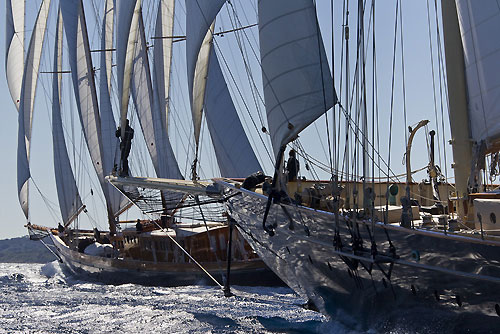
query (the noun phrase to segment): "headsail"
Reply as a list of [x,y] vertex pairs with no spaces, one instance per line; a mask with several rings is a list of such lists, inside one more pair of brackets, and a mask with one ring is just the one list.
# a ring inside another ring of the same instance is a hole
[[173,38],[159,38],[162,37],[169,37],[173,36],[174,29],[174,16],[175,0],[161,0],[158,6],[158,10],[156,22],[155,33],[157,38],[154,43],[153,58],[153,86],[156,91],[158,99],[158,107],[160,111],[165,129],[168,133],[169,90],[170,88],[170,80],[172,57],[172,52]]
[[498,65],[500,61],[500,40],[497,35],[500,30],[500,9],[496,1],[480,1],[456,0],[463,45],[468,97],[468,104],[471,134],[473,139],[478,143],[484,140],[487,145],[500,140],[500,71]]
[[222,177],[245,177],[262,169],[249,142],[238,116],[222,73],[214,48],[211,48],[204,108],[208,127],[211,136]]
[[199,56],[208,60],[209,50],[206,50],[205,55],[201,55],[201,46],[211,42],[212,33],[209,29],[222,6],[226,0],[186,0],[186,50],[187,62],[188,84],[189,93],[195,127],[195,134],[196,144],[199,140],[199,130],[201,126],[201,109],[196,107],[195,102],[195,71],[199,72],[198,66]]
[[141,14],[139,20],[137,42],[133,63],[133,67],[131,85],[131,91],[142,130],[157,176],[164,178],[182,178],[181,174],[171,147],[157,103],[158,98],[155,98],[151,80],[151,76],[144,27]]
[[6,0],[6,41],[5,68],[7,81],[10,93],[16,108],[19,109],[19,107],[21,92],[22,76],[24,68],[24,28],[25,6],[25,1],[17,0]]
[[332,107],[336,99],[333,89],[332,79],[323,43],[316,16],[315,6],[312,0],[261,0],[258,4],[260,47],[265,100],[269,129],[271,136],[273,149],[276,157],[282,146],[295,138],[299,132],[315,120],[327,110]]
[[71,167],[65,142],[62,123],[60,103],[60,90],[62,63],[62,48],[63,30],[61,13],[59,13],[55,38],[54,60],[54,64],[52,100],[52,125],[55,178],[60,209],[64,225],[69,222],[72,217],[74,217],[83,206]]
[[20,97],[18,121],[19,125],[18,136],[18,154],[17,159],[18,189],[20,204],[27,219],[28,217],[28,180],[30,176],[29,165],[29,158],[31,135],[31,124],[40,63],[50,5],[50,0],[44,0],[41,4],[29,44],[26,60],[23,73]]

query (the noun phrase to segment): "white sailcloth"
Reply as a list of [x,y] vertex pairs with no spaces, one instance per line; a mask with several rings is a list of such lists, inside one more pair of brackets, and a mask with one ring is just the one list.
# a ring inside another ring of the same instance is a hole
[[18,121],[19,125],[18,134],[17,179],[20,204],[27,219],[28,217],[28,180],[30,176],[29,165],[29,158],[31,135],[32,118],[41,57],[46,29],[47,20],[50,7],[50,0],[44,0],[41,4],[37,17],[28,48],[26,60],[23,72],[20,96]]
[[112,67],[112,58],[113,52],[110,51],[113,49],[114,16],[115,18],[115,6],[114,4],[115,0],[106,0],[105,5],[104,15],[103,22],[103,30],[102,34],[106,36],[101,37],[104,41],[101,45],[103,50],[106,50],[104,54],[106,69],[106,74],[108,87],[108,91],[111,91]]
[[222,177],[245,177],[262,169],[249,142],[238,116],[222,73],[217,56],[213,48],[211,50],[205,99],[205,113],[207,123],[215,150],[216,156]]
[[315,120],[333,105],[336,99],[333,89],[333,84],[316,16],[315,6],[312,0],[260,0],[258,5],[260,48],[265,100],[268,123],[274,152],[276,157],[281,147],[296,137],[298,133]]
[[172,52],[173,38],[158,38],[161,37],[169,37],[173,36],[174,30],[174,20],[175,0],[162,0],[158,6],[158,10],[155,29],[155,36],[158,37],[154,42],[153,57],[153,86],[158,97],[158,106],[162,117],[162,121],[168,133],[169,92],[172,57]]
[[[211,43],[212,34],[209,30],[217,14],[226,0],[186,0],[186,52],[187,62],[188,84],[195,131],[195,139],[197,144],[199,140],[199,133],[201,126],[201,113],[205,86],[204,81],[206,77],[202,80],[196,80],[194,76],[202,76],[202,72],[206,73],[206,69],[200,68],[200,64],[208,64],[209,46],[204,48],[204,53],[199,49],[203,49],[202,44],[205,45]],[[202,83],[195,88],[195,82]]]
[[101,124],[99,113],[94,75],[87,32],[83,7],[81,0],[66,0],[60,3],[62,12],[68,49],[70,67],[72,75],[75,98],[80,120],[93,165],[101,185],[106,200],[109,216],[112,217],[119,209],[113,206],[122,201],[114,200],[120,196],[116,190],[112,191],[116,194],[110,194],[109,184],[106,183],[105,179],[102,155],[103,155]]
[[469,113],[471,134],[473,139],[478,142],[483,141],[487,143],[500,140],[500,40],[497,35],[500,30],[500,8],[497,1],[493,0],[474,1],[466,0],[456,0],[458,14],[464,51]]
[[25,7],[25,1],[17,0],[6,0],[6,42],[5,67],[7,82],[12,99],[17,109],[19,109],[21,91],[22,77],[24,69],[24,29]]
[[[139,26],[134,58],[131,85],[131,92],[142,130],[157,176],[163,178],[182,178],[181,174],[171,148],[160,112],[154,96],[154,91],[152,85],[144,27],[141,14],[139,18]],[[171,152],[171,156],[166,156]]]
[[136,42],[141,0],[121,0],[117,2],[117,26],[116,47],[117,76],[118,86],[118,90],[120,105],[120,124],[122,131],[125,131],[129,99],[130,95],[130,86],[135,46]]
[[62,18],[59,13],[57,24],[57,28],[55,37],[54,62],[52,101],[52,130],[53,140],[54,168],[57,193],[63,224],[66,224],[70,219],[76,215],[83,205],[78,190],[69,160],[63,130],[60,103],[60,88],[62,64],[62,41],[63,37]]

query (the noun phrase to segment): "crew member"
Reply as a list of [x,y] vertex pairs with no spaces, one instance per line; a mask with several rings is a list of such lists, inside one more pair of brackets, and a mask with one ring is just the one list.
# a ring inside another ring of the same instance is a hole
[[289,157],[287,161],[286,168],[288,172],[288,181],[296,181],[297,179],[298,172],[300,168],[299,163],[296,157],[296,153],[295,150],[291,149],[289,153]]
[[131,143],[134,135],[134,131],[129,125],[129,121],[127,118],[126,123],[126,127],[122,138],[121,127],[117,128],[115,135],[120,138],[121,161],[122,167],[120,172],[120,176],[129,176],[128,156],[129,156],[131,148]]

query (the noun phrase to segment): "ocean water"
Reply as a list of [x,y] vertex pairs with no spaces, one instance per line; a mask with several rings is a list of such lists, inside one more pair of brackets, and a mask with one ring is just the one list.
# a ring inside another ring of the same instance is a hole
[[151,287],[129,284],[115,286],[86,282],[64,273],[57,261],[47,264],[22,264],[0,263],[0,333],[194,333],[358,333],[334,321],[328,321],[319,313],[305,309],[300,306],[304,301],[287,288],[250,287],[232,286],[232,292],[236,295],[227,299],[218,288],[206,286],[193,286],[170,288]]

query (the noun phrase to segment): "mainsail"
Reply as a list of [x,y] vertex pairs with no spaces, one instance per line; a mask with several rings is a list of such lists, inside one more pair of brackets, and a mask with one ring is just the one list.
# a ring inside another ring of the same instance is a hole
[[152,85],[150,68],[149,64],[146,40],[144,29],[144,25],[141,14],[139,20],[137,42],[133,63],[133,67],[131,85],[131,92],[142,130],[156,173],[158,177],[180,179],[182,178],[180,171],[171,147],[157,101],[159,99],[154,97],[154,91]]
[[30,176],[29,165],[29,158],[33,109],[41,57],[46,29],[47,20],[50,7],[50,0],[44,0],[41,4],[30,41],[23,73],[20,96],[18,122],[19,126],[18,133],[17,177],[19,197],[20,203],[26,218],[28,219],[28,181]]
[[261,61],[265,100],[269,128],[274,152],[277,157],[280,148],[296,137],[298,133],[315,120],[327,110],[332,107],[336,100],[333,88],[333,84],[322,39],[317,20],[314,2],[310,0],[275,0],[271,1],[259,1],[258,6],[260,46]]
[[83,206],[71,167],[67,151],[63,130],[61,114],[60,91],[62,64],[62,48],[63,30],[61,13],[59,14],[57,22],[57,28],[55,37],[54,62],[52,101],[52,126],[55,178],[60,209],[64,225],[66,225],[80,210]]
[[477,142],[485,141],[487,145],[500,140],[500,70],[498,65],[500,61],[500,40],[497,35],[500,30],[500,8],[497,1],[482,1],[456,0],[458,14],[463,44],[466,76],[471,136]]
[[262,169],[249,142],[241,123],[232,100],[221,70],[214,48],[211,48],[205,99],[205,111],[207,124],[211,136],[222,177],[245,177]]
[[200,72],[198,63],[200,58],[208,59],[209,51],[205,46],[205,52],[200,51],[203,45],[211,43],[212,33],[209,28],[210,28],[217,14],[226,0],[186,0],[186,53],[187,61],[188,87],[195,131],[195,137],[196,143],[198,143],[201,124],[201,109],[195,103],[195,89],[200,92],[200,88],[194,88],[195,84],[195,71]]
[[24,28],[25,6],[25,1],[17,0],[6,0],[6,42],[5,67],[7,82],[12,99],[17,109],[19,109],[20,98],[21,94],[22,75],[24,70]]
[[60,3],[61,7],[68,46],[69,62],[72,74],[74,92],[78,111],[88,149],[96,172],[102,188],[107,203],[108,215],[110,219],[119,211],[120,195],[116,190],[110,191],[109,185],[104,178],[105,177],[106,167],[103,162],[103,150],[101,126],[93,68],[90,54],[90,50],[82,0],[67,0]]

